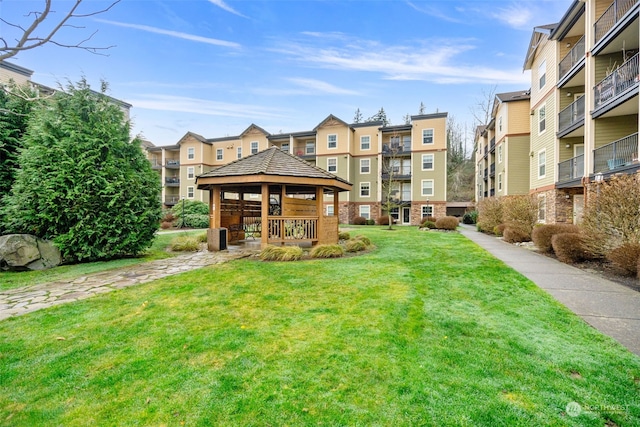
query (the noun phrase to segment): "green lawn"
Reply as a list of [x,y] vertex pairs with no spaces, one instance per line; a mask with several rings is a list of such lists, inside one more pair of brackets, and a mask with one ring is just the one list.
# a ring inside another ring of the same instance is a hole
[[[52,269],[39,271],[11,272],[6,272],[0,271],[0,291],[18,287],[61,280],[70,280],[88,274],[125,267],[143,262],[167,258],[176,255],[165,250],[173,238],[183,234],[183,232],[176,233],[159,232],[156,236],[152,245],[146,252],[139,257],[135,258],[128,258],[103,262],[93,262],[71,265],[63,265]],[[193,235],[203,234],[207,230],[191,230],[184,232],[184,234]]]
[[[640,426],[640,359],[590,327],[527,280],[458,234],[418,231],[412,227],[387,231],[374,226],[350,232],[369,235],[378,249],[358,257],[290,263],[268,263],[246,259],[199,270],[0,322],[0,425],[15,426],[53,425],[252,426],[417,426]],[[564,414],[569,402],[577,402],[584,410],[576,417]]]

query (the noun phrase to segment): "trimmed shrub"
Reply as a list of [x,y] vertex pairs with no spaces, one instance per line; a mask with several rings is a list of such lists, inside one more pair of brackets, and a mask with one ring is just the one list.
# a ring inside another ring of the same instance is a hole
[[531,236],[533,242],[540,251],[544,253],[549,253],[553,251],[551,242],[552,238],[555,234],[566,233],[579,233],[581,229],[577,226],[572,224],[546,224],[534,227]]
[[436,223],[431,221],[424,221],[422,225],[421,226],[422,228],[435,229],[437,228]]
[[174,222],[176,218],[174,216],[171,211],[172,210],[168,210],[164,209],[163,212],[161,221],[164,222]]
[[502,237],[504,233],[506,226],[505,224],[500,224],[496,226],[495,226],[493,231],[496,236]]
[[468,225],[476,224],[477,222],[478,217],[478,213],[475,209],[474,211],[467,212],[463,215],[462,222],[465,224],[470,224]]
[[160,227],[163,229],[167,229],[171,228],[173,224],[170,222],[163,221],[162,223],[161,221]]
[[362,235],[357,235],[351,240],[359,240],[363,242],[366,246],[370,246],[372,243],[370,239],[366,236]]
[[553,236],[551,240],[553,250],[559,261],[566,263],[574,263],[583,260],[587,258],[584,243],[584,236],[580,233],[560,233]]
[[349,240],[350,238],[350,233],[348,232],[339,232],[339,237],[338,235],[339,240]]
[[389,225],[390,221],[390,216],[386,215],[385,215],[378,218],[378,225]]
[[268,261],[295,261],[301,259],[303,252],[302,248],[295,246],[278,246],[270,245],[261,251],[259,256],[261,260]]
[[[193,214],[189,215],[185,214],[185,218],[179,218],[176,222],[176,227],[179,228],[185,227],[192,228],[209,228],[209,215],[197,214]],[[183,220],[185,222],[183,225]]]
[[451,216],[447,216],[436,220],[435,225],[437,229],[448,230],[456,230],[459,224],[459,222],[458,218]]
[[626,243],[635,243],[640,242],[640,175],[633,174],[614,177],[609,181],[594,184],[589,195],[589,202],[585,207],[581,226],[585,235],[585,247],[596,256],[603,256]]
[[538,220],[538,202],[537,197],[530,195],[504,196],[502,203],[504,224],[509,228],[513,230],[518,230],[520,235],[526,236],[525,241],[530,241],[532,231]]
[[529,241],[530,237],[529,235],[518,228],[513,228],[505,227],[503,234],[503,240],[509,243],[519,243]]
[[338,245],[317,245],[311,249],[309,255],[313,258],[336,258],[344,256],[344,250],[342,246]]
[[422,218],[422,223],[429,221],[435,223],[437,219],[433,216],[426,216]]
[[172,240],[170,246],[172,251],[179,251],[194,252],[199,250],[200,244],[199,240],[195,237],[189,236],[178,236]]
[[503,223],[503,208],[500,199],[492,198],[485,198],[478,202],[477,211],[478,209],[477,226],[478,230],[483,232],[492,233],[495,226]]
[[202,243],[207,243],[208,241],[208,237],[207,233],[202,233],[197,236],[197,240]]
[[345,243],[345,248],[347,252],[352,252],[350,253],[356,252],[363,251],[367,249],[367,244],[362,240],[355,239],[351,239]]
[[375,220],[371,219],[367,219],[366,221],[366,225],[375,225]]
[[367,221],[367,219],[363,217],[355,217],[353,223],[355,225],[366,225]]
[[626,243],[621,246],[610,251],[606,256],[607,259],[624,274],[629,275],[636,275],[638,272],[638,265],[640,258],[640,243]]

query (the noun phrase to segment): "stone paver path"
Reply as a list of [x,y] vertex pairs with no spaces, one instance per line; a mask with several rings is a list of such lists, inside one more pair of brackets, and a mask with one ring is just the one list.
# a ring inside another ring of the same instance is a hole
[[0,292],[0,320],[32,312],[40,309],[84,299],[119,289],[144,283],[172,275],[212,265],[250,256],[257,251],[237,249],[228,251],[216,252],[201,251],[182,255],[171,258],[144,263],[132,266],[88,275],[65,281],[58,281],[7,290]]

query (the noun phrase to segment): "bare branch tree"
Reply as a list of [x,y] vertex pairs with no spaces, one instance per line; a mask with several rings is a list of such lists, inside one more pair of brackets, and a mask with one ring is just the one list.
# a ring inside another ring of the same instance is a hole
[[0,39],[0,62],[12,57],[21,52],[37,48],[49,43],[62,47],[82,49],[92,53],[96,54],[115,46],[98,47],[87,44],[97,32],[96,31],[78,42],[68,43],[54,40],[54,36],[63,28],[84,29],[85,27],[74,25],[75,20],[89,17],[105,13],[122,0],[113,0],[106,8],[85,13],[79,13],[78,9],[84,0],[76,0],[72,6],[61,18],[57,19],[56,12],[51,9],[53,0],[45,0],[45,4],[42,10],[30,11],[25,17],[28,25],[10,21],[0,16],[0,21],[14,29],[16,34],[15,39],[3,35]]
[[491,117],[493,105],[495,98],[497,87],[496,85],[488,88],[481,91],[481,99],[476,99],[476,103],[471,107],[471,112],[475,122],[473,126],[482,125],[487,125]]

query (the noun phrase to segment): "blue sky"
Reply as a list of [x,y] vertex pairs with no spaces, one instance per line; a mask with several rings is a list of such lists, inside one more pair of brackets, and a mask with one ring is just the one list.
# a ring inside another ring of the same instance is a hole
[[[522,67],[533,27],[559,21],[572,1],[568,0],[420,1],[349,1],[153,0],[123,0],[106,13],[74,21],[85,28],[65,28],[56,39],[74,44],[96,31],[88,46],[110,47],[106,56],[50,45],[22,53],[10,61],[35,71],[33,80],[51,86],[85,77],[98,90],[102,78],[110,84],[110,95],[132,104],[133,130],[158,145],[175,144],[188,130],[210,138],[238,134],[254,123],[271,133],[310,130],[331,113],[350,123],[358,107],[366,119],[383,107],[392,124],[402,124],[404,114],[417,114],[422,102],[426,112],[450,112],[458,123],[473,127],[472,109],[494,85],[499,93],[529,88],[529,72],[523,73]],[[24,14],[42,7],[44,1],[0,0],[0,16],[11,22],[25,23]],[[97,0],[87,0],[81,12],[96,11],[109,3]],[[72,6],[70,1],[54,0],[53,9],[60,14]],[[12,28],[0,23],[1,35],[10,37]]]

